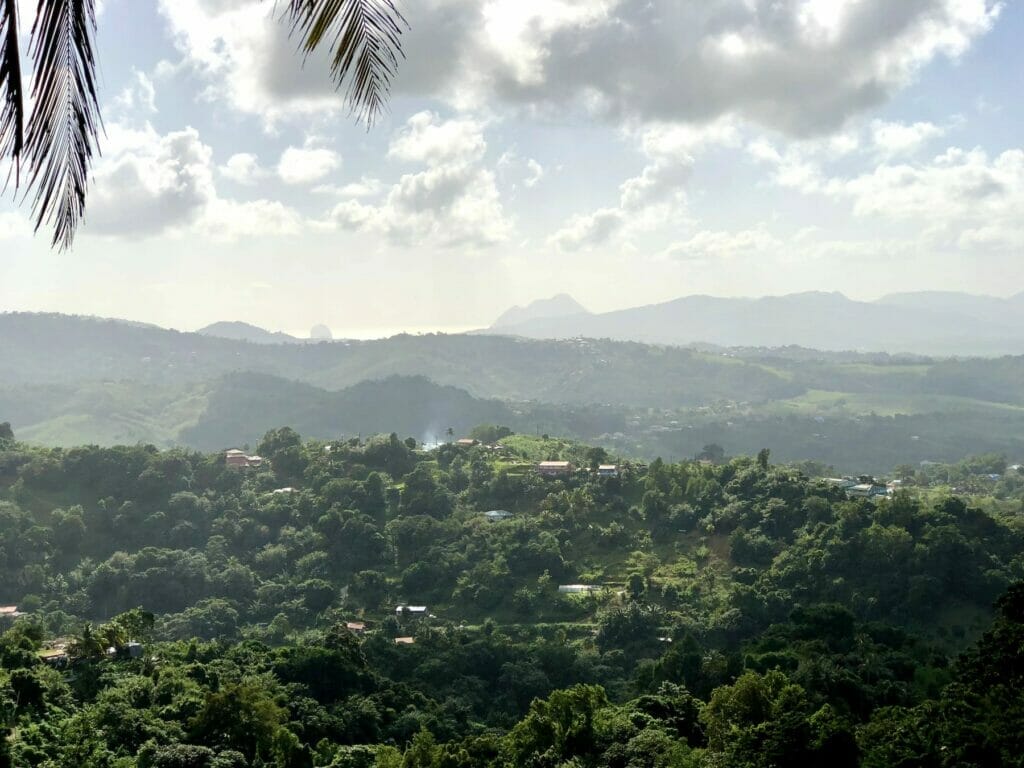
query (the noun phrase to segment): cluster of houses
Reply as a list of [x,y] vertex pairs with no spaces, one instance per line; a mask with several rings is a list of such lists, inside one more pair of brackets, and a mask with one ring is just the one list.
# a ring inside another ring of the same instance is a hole
[[[574,465],[568,461],[542,461],[536,466],[536,470],[539,475],[547,477],[555,477],[571,475],[576,469]],[[619,477],[619,469],[618,465],[612,464],[601,464],[596,470],[596,476],[606,478]]]
[[454,441],[455,445],[460,447],[469,448],[478,446],[488,451],[499,453],[505,452],[509,449],[499,443],[487,444],[473,438],[462,438]]

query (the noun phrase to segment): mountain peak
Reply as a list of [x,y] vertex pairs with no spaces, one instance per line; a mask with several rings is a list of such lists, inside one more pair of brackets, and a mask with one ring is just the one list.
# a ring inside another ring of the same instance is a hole
[[493,323],[492,328],[507,327],[532,320],[557,318],[591,313],[569,295],[565,293],[560,293],[546,299],[535,300],[524,307],[515,306],[507,310]]
[[246,341],[259,344],[297,343],[299,339],[281,332],[272,332],[251,324],[240,321],[219,321],[197,330],[196,334],[239,341]]

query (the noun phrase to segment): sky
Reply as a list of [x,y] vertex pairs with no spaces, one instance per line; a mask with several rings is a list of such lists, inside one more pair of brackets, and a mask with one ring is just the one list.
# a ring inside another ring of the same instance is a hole
[[240,320],[301,335],[323,322],[338,336],[371,337],[400,331],[457,330],[488,325],[509,306],[565,292],[596,312],[696,295],[755,296],[822,290],[867,300],[897,291],[956,290],[1004,296],[1024,291],[1024,50],[1024,2],[967,0],[403,0],[405,56],[387,113],[369,130],[351,118],[320,54],[303,61],[273,0],[102,0],[97,38],[106,133],[92,179],[85,222],[71,251],[51,251],[46,235],[33,236],[29,210],[8,190],[0,199],[0,311],[51,311],[127,318],[190,331],[219,320]]

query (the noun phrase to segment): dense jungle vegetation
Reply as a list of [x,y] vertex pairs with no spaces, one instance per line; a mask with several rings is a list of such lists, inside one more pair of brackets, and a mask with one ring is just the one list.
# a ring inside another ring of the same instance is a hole
[[[1019,504],[1022,486],[1004,460],[996,499],[981,482],[965,497],[940,483],[964,485],[990,464],[905,470],[909,489],[879,501],[857,500],[762,451],[756,457],[648,464],[619,460],[599,448],[487,426],[473,430],[478,445],[444,444],[432,450],[399,435],[305,442],[291,428],[274,429],[249,449],[265,459],[260,467],[230,468],[224,454],[137,447],[42,448],[18,442],[11,428],[0,429],[0,606],[0,766],[60,768],[430,767],[483,766],[1024,766],[1024,527]],[[536,461],[571,460],[575,470],[562,477],[540,477]],[[615,477],[593,471],[608,462],[618,464]]]

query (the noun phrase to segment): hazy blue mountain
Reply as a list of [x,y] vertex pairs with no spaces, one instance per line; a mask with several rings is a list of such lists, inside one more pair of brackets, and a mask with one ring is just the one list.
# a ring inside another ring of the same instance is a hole
[[302,343],[305,340],[280,332],[271,332],[259,327],[240,321],[222,321],[211,324],[195,332],[202,335],[240,341],[245,341],[258,344]]
[[946,291],[925,291],[921,292],[895,293],[881,298],[877,303],[936,312],[960,315],[1001,325],[1011,326],[1024,324],[1024,293],[1005,298]]
[[[1024,353],[1024,327],[1012,320],[1013,314],[973,314],[952,307],[957,303],[949,299],[931,302],[921,299],[862,302],[849,299],[841,293],[811,292],[755,299],[690,296],[659,304],[597,314],[533,319],[514,324],[490,328],[489,332],[536,338],[600,338],[658,344],[685,345],[703,343],[731,347],[777,347],[793,345],[824,350],[852,350],[902,352],[939,355],[987,355]],[[965,306],[978,305],[967,297],[959,303]]]
[[493,324],[491,328],[501,328],[535,320],[558,318],[590,314],[585,308],[569,295],[562,293],[547,299],[536,300],[524,307],[514,306],[503,313]]

